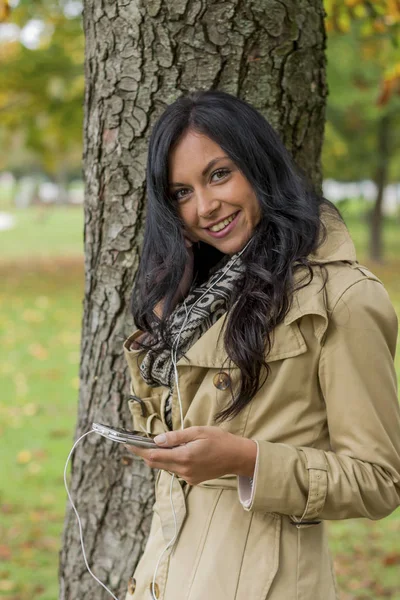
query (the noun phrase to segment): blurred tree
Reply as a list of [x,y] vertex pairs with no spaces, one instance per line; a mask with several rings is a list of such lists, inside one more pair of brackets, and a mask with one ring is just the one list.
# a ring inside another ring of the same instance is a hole
[[382,232],[382,208],[384,187],[391,181],[397,181],[400,163],[400,63],[399,59],[400,3],[394,0],[371,2],[360,0],[330,0],[326,5],[328,12],[327,26],[328,34],[328,78],[330,90],[323,154],[324,176],[342,180],[373,179],[377,187],[376,201],[370,215],[370,255],[373,260],[380,261],[383,255]]
[[14,25],[19,35],[10,40],[0,42],[1,61],[0,82],[1,147],[0,152],[0,169],[25,170],[34,168],[44,171],[64,188],[68,172],[78,169],[81,161],[84,84],[83,66],[84,38],[80,15],[70,16],[67,11],[68,3],[42,0],[34,3],[21,0],[8,17],[8,22]]
[[[121,352],[122,340],[134,330],[129,312],[129,300],[138,260],[145,209],[145,165],[149,132],[155,120],[169,103],[188,90],[214,88],[224,89],[249,101],[267,115],[296,159],[318,186],[321,182],[320,157],[324,119],[325,96],[324,13],[321,0],[233,0],[229,2],[210,0],[84,0],[84,25],[86,37],[86,92],[84,170],[86,185],[85,212],[85,260],[86,282],[80,368],[81,384],[77,436],[87,431],[95,420],[113,424],[132,424],[127,409],[127,367]],[[118,445],[90,435],[78,445],[73,462],[71,488],[81,516],[88,557],[94,571],[120,598],[124,597],[127,582],[140,556],[147,538],[154,499],[153,475],[141,461],[134,460]],[[62,600],[106,598],[106,594],[86,573],[81,554],[75,515],[67,509],[60,575]]]

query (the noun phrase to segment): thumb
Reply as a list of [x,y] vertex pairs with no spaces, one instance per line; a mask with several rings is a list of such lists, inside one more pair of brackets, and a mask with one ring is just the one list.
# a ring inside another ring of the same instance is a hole
[[154,438],[155,443],[160,446],[167,447],[172,447],[181,445],[192,441],[198,438],[202,428],[197,426],[195,427],[189,427],[185,429],[173,431],[165,433],[158,435]]

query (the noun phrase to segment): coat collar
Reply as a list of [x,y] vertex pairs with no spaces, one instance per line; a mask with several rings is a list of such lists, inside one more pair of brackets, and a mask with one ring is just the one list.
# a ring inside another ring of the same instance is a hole
[[348,230],[346,226],[340,218],[334,214],[328,212],[328,209],[324,209],[321,215],[322,222],[326,229],[326,237],[323,243],[317,248],[316,252],[309,256],[310,260],[323,264],[340,261],[356,261],[356,251]]
[[[296,321],[306,314],[312,314],[319,317],[316,329],[317,338],[321,339],[326,329],[328,322],[328,315],[324,298],[324,293],[321,289],[322,285],[320,276],[315,276],[310,284],[296,292],[293,298],[292,305],[282,324],[275,328],[272,337],[272,346],[268,358],[269,362],[299,355],[308,350]],[[190,365],[211,368],[227,368],[230,364],[223,343],[223,328],[227,315],[225,314],[198,340],[178,362],[178,366]],[[355,248],[345,225],[341,220],[325,211],[321,217],[327,231],[326,239],[309,258],[315,262],[322,265],[342,261],[356,262]]]

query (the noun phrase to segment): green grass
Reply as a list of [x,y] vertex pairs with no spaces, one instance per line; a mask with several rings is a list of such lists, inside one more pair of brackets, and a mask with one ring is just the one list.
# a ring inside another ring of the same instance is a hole
[[67,257],[76,256],[82,256],[83,250],[83,206],[34,206],[24,210],[7,210],[6,212],[13,215],[15,219],[15,228],[0,232],[1,246],[1,260],[21,258],[51,258],[57,256]]
[[[41,222],[37,209],[16,213],[19,222],[15,229],[0,233],[1,249],[0,343],[2,350],[0,365],[1,392],[0,399],[1,471],[0,476],[0,597],[10,600],[55,600],[58,596],[57,569],[66,498],[62,477],[65,460],[71,445],[77,412],[79,348],[83,287],[82,242],[82,209],[62,208],[49,209],[48,218]],[[388,518],[377,522],[354,520],[329,524],[331,542],[343,600],[361,599],[375,600],[386,598],[400,600],[400,510]],[[347,217],[361,260],[383,279],[400,316],[400,248],[397,233],[399,227],[395,221],[388,221],[385,233],[388,261],[384,266],[371,265],[365,260],[367,232],[363,219],[351,210]],[[399,354],[395,365],[400,376]]]
[[0,301],[0,341],[3,359],[0,363],[1,394],[0,403],[1,466],[0,493],[0,597],[21,600],[29,599],[54,600],[58,597],[57,570],[58,554],[65,507],[65,494],[62,477],[63,467],[72,438],[77,411],[79,347],[83,285],[83,261],[69,263],[64,260],[61,268],[49,265],[38,268],[22,265],[0,266],[1,279],[4,285]]

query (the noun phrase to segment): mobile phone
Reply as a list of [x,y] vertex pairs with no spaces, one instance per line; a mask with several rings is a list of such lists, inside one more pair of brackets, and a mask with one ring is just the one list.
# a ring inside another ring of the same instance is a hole
[[145,448],[154,448],[158,446],[154,441],[155,434],[149,434],[145,437],[140,431],[132,431],[120,428],[97,423],[92,423],[92,430],[95,431],[104,437],[113,441],[117,442]]

